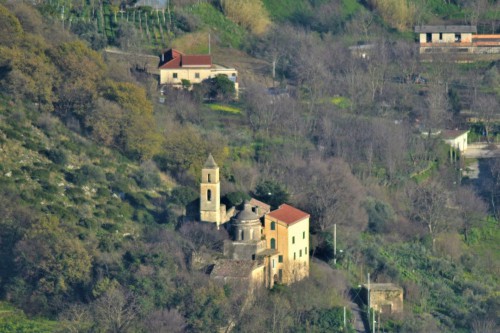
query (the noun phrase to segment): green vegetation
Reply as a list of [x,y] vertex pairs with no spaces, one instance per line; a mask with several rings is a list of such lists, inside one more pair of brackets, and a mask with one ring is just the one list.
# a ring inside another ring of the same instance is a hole
[[[405,288],[405,313],[380,316],[380,330],[398,332],[474,332],[497,331],[499,246],[500,168],[497,158],[480,164],[489,181],[460,180],[459,170],[467,167],[467,161],[449,159],[449,148],[436,136],[420,133],[470,125],[473,140],[498,138],[498,63],[458,64],[437,60],[423,64],[414,50],[413,24],[443,20],[478,21],[481,32],[499,33],[490,2],[440,1],[367,1],[342,0],[218,1],[168,1],[168,8],[132,7],[133,1],[44,0],[36,3],[0,0],[0,332],[195,332],[231,330],[238,332],[352,332],[352,326],[343,327],[343,307],[347,305],[347,323],[351,318],[349,294],[371,274],[372,282],[393,282]],[[194,223],[198,209],[200,170],[210,152],[220,167],[224,203],[231,209],[253,196],[275,208],[285,202],[310,213],[310,278],[288,286],[278,285],[271,291],[258,289],[250,300],[244,286],[214,283],[207,273],[221,252],[228,231]],[[235,85],[223,75],[187,90],[164,89],[160,104],[157,80],[150,74],[157,60],[141,55],[174,46],[184,52],[207,53],[209,32],[213,60],[239,69],[240,99],[234,102]],[[348,49],[359,41],[369,45],[363,57]],[[99,51],[109,44],[119,49],[114,55]],[[473,125],[467,123],[469,115],[479,120]],[[334,250],[334,228],[337,233],[337,254]]]

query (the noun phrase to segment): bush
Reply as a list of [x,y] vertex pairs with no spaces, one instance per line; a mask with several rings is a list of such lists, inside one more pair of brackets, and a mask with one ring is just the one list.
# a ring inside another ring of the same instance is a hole
[[160,186],[161,184],[161,180],[158,169],[156,165],[153,161],[147,161],[142,164],[139,170],[135,173],[134,178],[139,186],[148,189]]
[[105,181],[106,178],[104,173],[101,168],[91,165],[84,165],[73,173],[66,173],[66,180],[75,184],[76,185],[84,185],[90,183],[97,183]]
[[391,207],[387,204],[383,202],[377,200],[373,198],[369,198],[364,204],[365,209],[368,215],[368,227],[371,232],[378,233],[386,233],[388,230],[388,224],[394,220],[394,212]]
[[53,149],[49,150],[44,150],[43,153],[46,157],[54,163],[60,165],[65,165],[67,162],[67,157],[68,159],[66,152],[62,149]]

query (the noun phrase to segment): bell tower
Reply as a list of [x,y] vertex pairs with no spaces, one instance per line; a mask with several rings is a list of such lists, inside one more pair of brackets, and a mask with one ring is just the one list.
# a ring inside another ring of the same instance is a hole
[[209,222],[216,223],[218,227],[221,222],[220,188],[219,168],[210,153],[202,169],[202,177],[200,185],[200,220],[204,222]]

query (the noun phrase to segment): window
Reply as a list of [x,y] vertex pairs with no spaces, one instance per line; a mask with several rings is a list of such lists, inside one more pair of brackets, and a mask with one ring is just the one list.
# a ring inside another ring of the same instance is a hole
[[296,253],[294,251],[294,261],[296,258]]
[[276,230],[276,223],[275,222],[271,222],[270,226],[270,230]]
[[271,237],[270,244],[271,249],[276,249],[276,241],[273,237],[272,239]]
[[195,78],[198,79],[200,78],[200,73],[195,73]]
[[299,257],[302,257],[302,250],[300,250],[299,253]]
[[305,239],[305,236],[306,234],[304,230],[303,235],[303,239]]
[[273,259],[272,262],[272,268],[275,268],[275,259]]
[[207,192],[207,201],[211,201],[211,198],[212,194],[210,189],[208,189]]
[[292,244],[295,244],[295,236],[293,236],[292,239]]
[[439,40],[442,41],[443,39],[443,33],[439,33]]
[[211,183],[211,174],[209,174],[208,173],[207,178],[208,183]]
[[284,256],[280,255],[278,257],[278,262],[281,263],[283,262],[283,257]]
[[177,73],[173,73],[173,78],[176,79],[178,78],[178,74]]
[[308,254],[307,249],[307,247],[305,247],[305,255],[307,255]]
[[455,42],[459,43],[460,41],[461,43],[461,34],[455,34]]

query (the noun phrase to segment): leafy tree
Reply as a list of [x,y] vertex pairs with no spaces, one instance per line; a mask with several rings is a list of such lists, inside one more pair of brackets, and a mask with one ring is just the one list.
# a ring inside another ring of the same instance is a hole
[[[350,332],[352,329],[351,325],[348,326],[347,330],[344,330],[344,325],[343,308],[337,307],[339,308],[321,309],[312,309],[306,312],[301,319],[302,328],[301,326],[296,332],[337,332],[339,333]],[[347,317],[347,321],[349,324],[351,315],[350,311],[346,313]]]
[[92,49],[97,51],[102,49],[106,47],[107,43],[106,37],[99,33],[95,24],[91,22],[79,21],[71,25],[71,31],[82,39],[88,42]]
[[58,218],[52,216],[48,216],[40,219],[39,223],[35,223],[27,231],[22,240],[16,245],[15,252],[17,267],[24,278],[35,286],[36,291],[49,296],[67,292],[73,287],[88,281],[92,262],[92,257],[83,246],[80,241],[70,236],[63,228]]
[[56,88],[59,95],[59,100],[56,105],[59,113],[64,116],[73,114],[83,120],[87,110],[91,108],[97,99],[99,90],[103,82],[105,70],[105,64],[100,54],[89,48],[83,41],[76,41],[63,43],[51,51],[51,56],[54,63],[60,71],[61,75],[61,80]]
[[5,7],[0,3],[0,45],[10,45],[14,44],[22,37],[23,31],[21,24],[17,18]]
[[[53,111],[53,103],[58,100],[53,91],[54,87],[58,81],[58,75],[56,69],[46,54],[48,47],[47,43],[39,36],[29,35],[19,41],[19,46],[14,46],[11,48],[0,46],[0,85],[13,96],[19,99],[26,98],[38,104],[38,109],[42,111]],[[26,53],[30,53],[30,61],[26,61],[25,56]]]
[[388,231],[388,224],[394,220],[394,212],[390,206],[387,203],[379,201],[373,198],[368,198],[364,205],[368,215],[368,226],[369,230],[375,233],[384,233]]
[[175,187],[172,191],[170,197],[170,201],[175,204],[182,206],[185,206],[194,200],[198,197],[198,193],[191,188],[190,187],[182,186],[178,186],[180,187]]
[[237,206],[241,204],[246,200],[250,200],[250,196],[245,192],[239,191],[234,191],[236,192],[231,192],[226,194],[224,198],[222,200],[229,206],[227,207]]
[[272,209],[276,209],[280,205],[289,201],[289,194],[285,188],[279,183],[275,181],[271,180],[267,180],[257,184],[254,194],[258,200],[260,200],[271,205]]
[[153,108],[151,103],[148,98],[144,89],[132,83],[123,83],[107,82],[108,86],[105,92],[105,97],[120,106],[123,110],[117,110],[115,105],[111,109],[107,107],[108,103],[104,101],[100,101],[99,107],[89,118],[88,122],[93,128],[95,125],[95,137],[104,139],[109,144],[114,143],[124,151],[130,155],[141,160],[149,160],[160,151],[161,137],[158,132],[153,116]]
[[217,75],[216,77],[206,80],[202,83],[207,86],[207,95],[209,99],[219,101],[227,101],[233,99],[235,96],[236,91],[234,82],[229,79],[226,75]]

